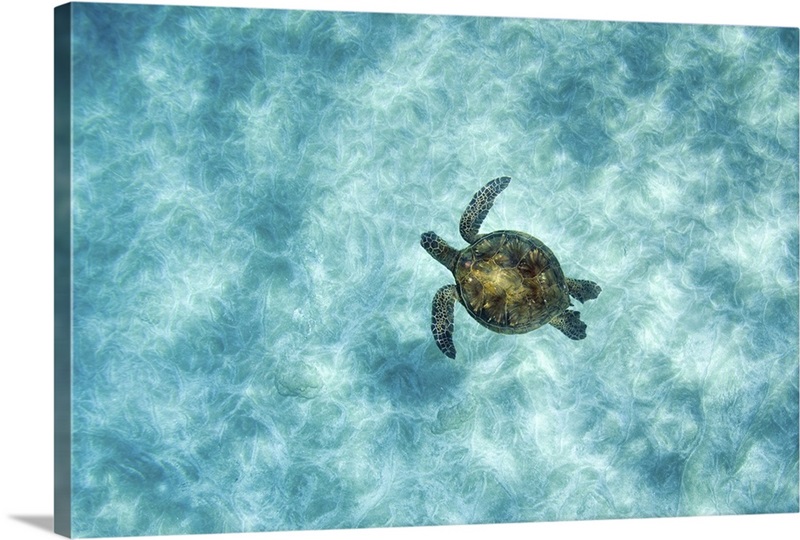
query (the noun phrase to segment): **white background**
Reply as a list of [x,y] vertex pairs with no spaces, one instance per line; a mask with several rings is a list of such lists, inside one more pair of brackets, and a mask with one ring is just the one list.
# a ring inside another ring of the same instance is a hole
[[[0,490],[2,494],[0,513],[0,540],[26,540],[52,537],[52,455],[53,259],[52,60],[53,8],[59,3],[45,0],[10,0],[0,15],[0,74],[0,105],[3,109],[0,118],[0,264],[0,336],[3,346],[0,353],[0,416]],[[136,3],[162,3],[240,7],[316,9],[602,20],[618,20],[800,27],[800,11],[795,0],[731,0],[720,2],[678,0],[642,1],[514,0],[330,0],[326,2],[318,0],[206,0],[159,2],[140,0]],[[229,535],[195,535],[193,539],[225,540],[272,539],[313,540],[361,538],[467,539],[501,535],[504,539],[545,538],[683,539],[688,538],[797,538],[800,531],[800,514],[525,524],[484,526]]]

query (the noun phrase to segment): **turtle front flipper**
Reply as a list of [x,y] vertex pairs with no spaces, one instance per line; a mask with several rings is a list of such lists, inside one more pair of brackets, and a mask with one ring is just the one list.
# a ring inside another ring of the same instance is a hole
[[594,282],[586,280],[579,280],[568,278],[566,278],[566,282],[570,296],[576,298],[579,302],[584,303],[585,301],[597,298],[599,294],[602,290],[600,286]]
[[456,299],[456,286],[451,284],[441,287],[435,294],[432,306],[432,317],[431,328],[436,343],[439,349],[448,357],[454,359],[456,356],[456,350],[453,343],[454,317],[454,306]]
[[470,244],[474,243],[477,239],[478,232],[482,223],[492,206],[495,198],[507,187],[510,182],[510,177],[499,177],[489,182],[475,194],[463,214],[460,221],[460,232],[463,239]]
[[550,324],[559,330],[572,340],[580,340],[586,338],[586,324],[580,320],[580,312],[570,310],[566,310],[550,320]]

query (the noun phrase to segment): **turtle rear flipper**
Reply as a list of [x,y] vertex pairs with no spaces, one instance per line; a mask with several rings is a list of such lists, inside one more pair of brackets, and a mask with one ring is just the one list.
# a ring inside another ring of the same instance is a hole
[[454,317],[454,306],[456,299],[456,286],[451,284],[441,287],[435,294],[432,306],[432,317],[431,328],[436,343],[439,349],[448,357],[454,359],[456,356],[456,350],[453,343]]
[[564,312],[554,317],[549,323],[571,339],[576,340],[580,340],[586,338],[586,324],[580,320],[580,312],[569,310],[565,310]]
[[579,302],[584,303],[585,301],[597,298],[599,294],[602,290],[600,286],[594,282],[586,280],[581,280],[566,278],[566,282],[570,296],[576,298]]
[[507,187],[510,181],[510,177],[500,177],[493,180],[488,183],[476,193],[462,215],[459,228],[462,237],[466,242],[470,244],[474,243],[477,239],[478,232],[482,223],[492,206],[495,198]]

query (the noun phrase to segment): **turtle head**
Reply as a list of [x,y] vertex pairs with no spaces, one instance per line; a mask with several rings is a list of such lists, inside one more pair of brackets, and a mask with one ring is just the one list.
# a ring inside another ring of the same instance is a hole
[[420,244],[431,256],[450,270],[454,271],[458,256],[458,251],[450,246],[440,237],[432,231],[428,231],[421,235]]

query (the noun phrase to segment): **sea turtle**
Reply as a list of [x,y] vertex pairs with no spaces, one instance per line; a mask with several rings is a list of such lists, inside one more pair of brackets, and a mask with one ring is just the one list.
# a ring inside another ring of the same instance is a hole
[[585,339],[587,326],[580,319],[580,313],[571,309],[570,295],[581,303],[597,297],[602,289],[592,281],[566,278],[555,255],[543,242],[524,232],[500,230],[486,234],[479,234],[479,229],[498,194],[508,186],[511,179],[504,176],[492,180],[475,194],[461,217],[460,224],[461,237],[470,245],[461,250],[454,249],[432,231],[423,233],[420,243],[429,254],[453,273],[455,284],[445,285],[436,292],[432,306],[432,331],[437,346],[448,357],[455,358],[456,352],[453,342],[454,303],[458,300],[476,321],[490,330],[505,334],[525,333],[549,323],[574,340]]

